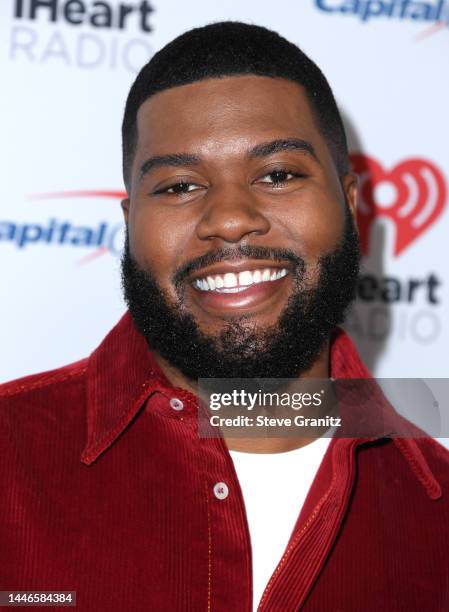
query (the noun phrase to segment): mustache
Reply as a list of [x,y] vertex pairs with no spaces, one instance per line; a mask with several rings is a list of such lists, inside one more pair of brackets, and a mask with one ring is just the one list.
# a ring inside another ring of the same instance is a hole
[[279,262],[287,261],[291,262],[298,271],[304,272],[305,268],[305,261],[289,249],[281,248],[270,248],[261,246],[243,245],[245,244],[234,247],[225,247],[203,255],[182,265],[175,273],[173,277],[173,283],[176,287],[180,286],[182,282],[192,274],[207,266],[224,261],[233,261],[245,258],[268,260]]

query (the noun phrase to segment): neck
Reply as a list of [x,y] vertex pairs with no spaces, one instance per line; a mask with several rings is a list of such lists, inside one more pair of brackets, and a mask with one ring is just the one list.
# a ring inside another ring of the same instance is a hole
[[[229,450],[232,450],[251,453],[276,453],[290,451],[308,444],[318,438],[304,437],[266,438],[242,438],[223,437]],[[155,351],[153,354],[159,366],[171,384],[177,387],[183,388],[196,395],[198,394],[198,388],[197,383],[186,377]],[[328,340],[315,361],[307,371],[301,374],[301,379],[327,379],[330,375],[330,351],[329,342]]]

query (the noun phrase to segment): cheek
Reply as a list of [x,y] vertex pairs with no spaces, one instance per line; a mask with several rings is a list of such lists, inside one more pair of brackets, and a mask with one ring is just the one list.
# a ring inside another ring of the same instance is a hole
[[141,205],[137,204],[130,214],[128,223],[131,251],[134,257],[143,268],[152,272],[160,286],[166,288],[170,294],[174,294],[171,284],[173,273],[182,261],[183,246],[186,241],[184,225],[178,222],[168,214],[148,205]]
[[334,250],[342,238],[344,223],[344,205],[337,196],[333,197],[318,190],[312,190],[307,193],[301,194],[301,198],[292,199],[288,206],[284,208],[278,219],[282,225],[285,235],[289,237],[296,246],[296,250],[312,266],[321,256]]

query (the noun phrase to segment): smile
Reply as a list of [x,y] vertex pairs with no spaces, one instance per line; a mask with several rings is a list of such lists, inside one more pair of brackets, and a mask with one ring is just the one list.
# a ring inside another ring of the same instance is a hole
[[232,272],[228,272],[224,274],[217,274],[195,279],[192,284],[196,288],[202,291],[208,292],[225,293],[239,293],[247,290],[250,286],[261,283],[272,282],[280,279],[287,275],[289,271],[285,268],[277,269],[263,268],[265,269],[245,270],[236,273]]

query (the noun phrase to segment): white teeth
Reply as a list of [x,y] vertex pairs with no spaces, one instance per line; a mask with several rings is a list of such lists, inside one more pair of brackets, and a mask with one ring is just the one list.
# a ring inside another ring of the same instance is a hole
[[253,273],[253,282],[256,283],[260,283],[262,280],[262,272],[259,270],[255,270]]
[[216,288],[220,289],[221,288],[224,286],[224,282],[222,277],[218,275],[216,276],[215,277],[215,282]]
[[264,269],[262,275],[262,282],[267,281],[269,281],[271,277],[269,269]]
[[245,290],[245,288],[243,287],[232,287],[228,288],[222,288],[220,291],[220,293],[237,293]]
[[277,280],[287,275],[288,271],[286,268],[271,270],[267,268],[262,270],[245,270],[237,274],[230,272],[223,275],[208,276],[202,279],[195,279],[194,286],[203,291],[214,291],[224,293],[234,293],[243,291],[248,287],[253,284],[264,282]]
[[245,286],[253,284],[253,276],[251,272],[252,271],[244,271],[239,273],[239,277],[238,278],[240,287],[241,286]]
[[232,273],[226,273],[224,276],[224,286],[225,288],[236,287],[238,284],[238,282],[236,274]]

